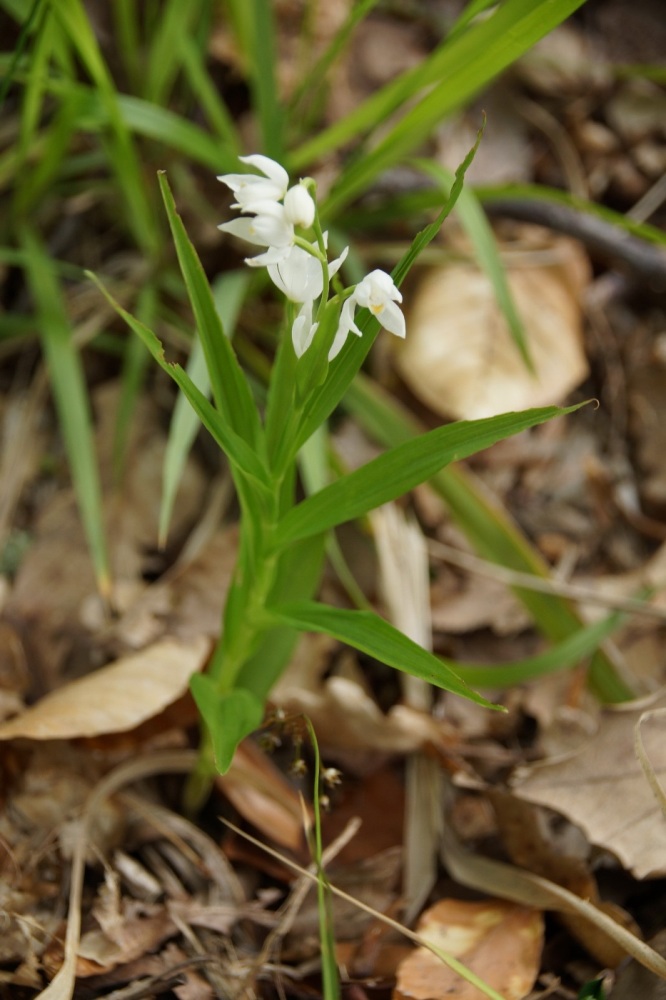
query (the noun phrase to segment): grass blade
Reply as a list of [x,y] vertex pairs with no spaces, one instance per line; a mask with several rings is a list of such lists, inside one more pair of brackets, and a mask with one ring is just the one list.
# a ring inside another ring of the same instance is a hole
[[6,73],[0,85],[0,109],[1,109],[14,79],[16,71],[22,56],[27,47],[28,41],[34,25],[38,23],[38,18],[41,13],[41,8],[46,5],[44,0],[33,0],[33,4],[21,26],[18,38]]
[[622,615],[614,614],[591,626],[583,628],[542,654],[509,664],[478,665],[467,663],[456,665],[457,672],[468,684],[480,687],[501,688],[514,686],[537,678],[571,668],[596,651],[602,642],[611,635],[620,623]]
[[464,104],[487,83],[580,6],[585,0],[507,0],[495,8],[491,15],[474,23],[464,32],[443,43],[424,64],[410,71],[372,97],[346,118],[297,150],[290,160],[290,167],[298,169],[347,143],[358,135],[371,131],[406,101],[412,102],[417,89],[431,87],[416,105],[410,103],[408,111],[371,152],[365,152],[344,172],[326,204],[326,211],[333,215],[368,187],[379,174],[411,153],[442,119]]
[[108,116],[110,130],[108,153],[118,184],[124,196],[127,224],[138,245],[151,257],[157,254],[159,247],[159,231],[143,183],[143,174],[130,133],[120,113],[115,85],[103,58],[86,12],[80,0],[58,0],[52,9],[93,82]]
[[92,420],[83,368],[72,338],[72,332],[51,261],[36,235],[27,226],[20,230],[21,242],[26,254],[26,276],[37,310],[42,343],[61,430],[67,452],[74,487],[92,560],[99,592],[107,602],[112,588],[104,528],[101,491],[96,460]]
[[180,62],[177,57],[181,51],[180,39],[189,36],[192,30],[192,24],[197,22],[202,15],[201,4],[194,0],[184,3],[180,0],[168,0],[161,5],[160,12],[147,36],[147,58],[144,70],[143,89],[144,96],[149,102],[158,106],[167,104],[174,82],[180,70]]
[[[240,155],[241,145],[232,117],[206,68],[204,58],[192,38],[184,34],[179,41],[183,69],[194,96],[200,104],[209,124],[216,134],[216,148],[221,140],[228,149],[230,161]],[[217,173],[225,172],[225,167],[220,158],[218,151],[215,169]]]
[[278,101],[278,90],[276,74],[275,35],[272,0],[244,0],[252,8],[253,20],[253,29],[251,35],[250,65],[252,77],[253,102],[259,121],[262,139],[263,153],[279,161],[283,162],[283,131],[284,113]]
[[[497,302],[504,316],[512,338],[528,370],[535,375],[534,366],[530,355],[524,327],[513,297],[492,228],[480,203],[473,189],[465,186],[461,191],[456,204],[456,214],[472,244],[476,262],[491,282]],[[433,162],[418,160],[416,165],[435,179],[442,191],[450,188],[453,178],[451,174]]]

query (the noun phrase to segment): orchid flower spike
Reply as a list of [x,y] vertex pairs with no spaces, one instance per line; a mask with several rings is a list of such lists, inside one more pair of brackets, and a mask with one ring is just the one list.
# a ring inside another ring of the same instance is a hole
[[[311,344],[319,325],[314,313],[320,316],[329,296],[328,282],[335,276],[346,258],[349,248],[345,248],[337,259],[327,263],[323,255],[327,248],[327,234],[320,231],[315,201],[311,193],[315,184],[307,179],[290,187],[287,171],[277,162],[259,153],[241,158],[241,162],[255,169],[256,173],[219,175],[218,179],[229,187],[236,199],[233,207],[240,210],[241,216],[217,227],[265,250],[245,262],[252,267],[267,267],[271,280],[290,301],[301,306],[292,325],[292,339],[296,356],[301,357]],[[353,288],[344,290],[338,326],[329,354],[329,360],[333,360],[341,350],[350,332],[360,336],[361,331],[355,322],[356,307],[367,308],[388,331],[401,338],[405,337],[405,319],[398,305],[403,298],[390,276],[381,270],[373,270]],[[317,241],[310,242],[301,230],[309,230],[314,225]]]

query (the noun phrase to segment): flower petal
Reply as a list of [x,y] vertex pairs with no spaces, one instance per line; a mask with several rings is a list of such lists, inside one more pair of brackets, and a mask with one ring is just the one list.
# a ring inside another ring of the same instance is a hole
[[289,247],[270,247],[263,253],[251,258],[245,258],[245,262],[248,266],[255,267],[262,267],[276,264],[285,259],[289,251]]
[[294,226],[285,220],[284,213],[272,214],[263,213],[256,216],[253,221],[253,226],[258,238],[262,239],[265,245],[271,247],[289,247],[293,244],[294,236]]
[[341,310],[340,325],[346,326],[347,330],[354,332],[357,336],[362,336],[362,332],[357,326],[354,321],[354,314],[357,303],[353,294],[352,296],[345,301]]
[[346,341],[349,333],[348,329],[341,325],[338,328],[338,329],[328,354],[328,359],[330,363],[340,352]]
[[323,276],[321,263],[315,258],[300,247],[294,246],[289,249],[288,253],[279,263],[269,266],[269,275],[274,283],[287,298],[295,302],[303,303],[308,300],[313,301],[321,296],[323,289]]
[[315,333],[318,327],[318,323],[312,323],[312,315],[313,305],[312,301],[306,301],[302,306],[292,326],[292,339],[295,352],[299,358],[303,355],[312,342]]
[[253,154],[243,157],[239,157],[240,161],[256,168],[277,185],[283,189],[281,197],[283,197],[287,190],[289,182],[289,177],[287,172],[284,167],[273,159],[261,154]]
[[358,284],[354,292],[354,296],[359,305],[369,308],[376,314],[379,308],[391,300],[401,302],[402,296],[389,275],[383,271],[378,269],[369,273]]
[[217,226],[221,231],[229,233],[250,243],[265,246],[267,245],[263,237],[257,234],[254,224],[255,220],[248,218],[238,218]]
[[346,246],[338,258],[329,263],[329,277],[333,277],[338,271],[341,266],[344,262],[347,256],[350,248]]
[[355,301],[353,295],[343,303],[338,326],[333,342],[329,351],[328,360],[330,361],[334,359],[343,347],[349,333],[353,332],[361,337],[361,332],[354,322],[354,311],[357,303]]
[[377,318],[385,329],[398,337],[405,338],[406,332],[405,318],[399,307],[393,302],[389,300],[384,306],[380,313],[377,314]]

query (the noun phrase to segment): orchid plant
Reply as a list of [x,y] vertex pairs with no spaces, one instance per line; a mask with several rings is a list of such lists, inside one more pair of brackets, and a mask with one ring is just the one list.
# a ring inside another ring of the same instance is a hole
[[274,359],[265,405],[260,408],[222,326],[206,276],[177,211],[167,179],[160,174],[161,190],[209,372],[212,400],[199,390],[182,366],[167,361],[157,336],[101,289],[184,394],[227,458],[241,510],[237,564],[222,614],[221,634],[205,674],[194,676],[190,686],[204,723],[199,766],[190,786],[192,807],[200,801],[215,771],[225,772],[240,741],[260,726],[271,687],[289,662],[299,632],[323,632],[391,666],[488,707],[494,707],[461,680],[454,665],[418,646],[376,613],[331,606],[315,601],[327,535],[332,529],[408,492],[450,463],[566,411],[550,407],[438,427],[299,499],[298,457],[342,400],[381,327],[402,338],[406,332],[399,286],[423,247],[433,238],[458,197],[473,149],[457,172],[448,200],[436,220],[419,235],[391,275],[374,269],[355,285],[345,285],[342,277],[348,249],[329,261],[327,232],[321,226],[315,181],[307,177],[290,186],[288,173],[281,164],[260,154],[240,158],[249,171],[223,175],[218,179],[232,191],[238,216],[218,228],[262,250],[245,261],[251,268],[265,268],[285,304],[285,321]]

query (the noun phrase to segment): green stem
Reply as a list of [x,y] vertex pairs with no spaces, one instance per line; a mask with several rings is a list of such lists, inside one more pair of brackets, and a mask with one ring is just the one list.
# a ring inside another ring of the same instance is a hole
[[[227,615],[226,605],[221,635],[211,659],[208,675],[216,681],[217,691],[220,696],[233,690],[240,671],[255,651],[265,626],[261,624],[261,616],[275,578],[278,556],[268,553],[274,530],[276,515],[273,511],[258,533],[251,526],[249,511],[241,519],[241,539],[234,581],[230,593],[239,601],[232,616]],[[184,800],[186,810],[191,816],[199,811],[210,793],[216,773],[212,738],[207,726],[202,725],[198,761],[186,785]],[[255,547],[248,545],[248,537],[251,530],[255,543],[257,534],[263,543]],[[275,497],[279,497],[281,482],[275,482]],[[248,550],[255,556],[251,559],[246,558]]]

